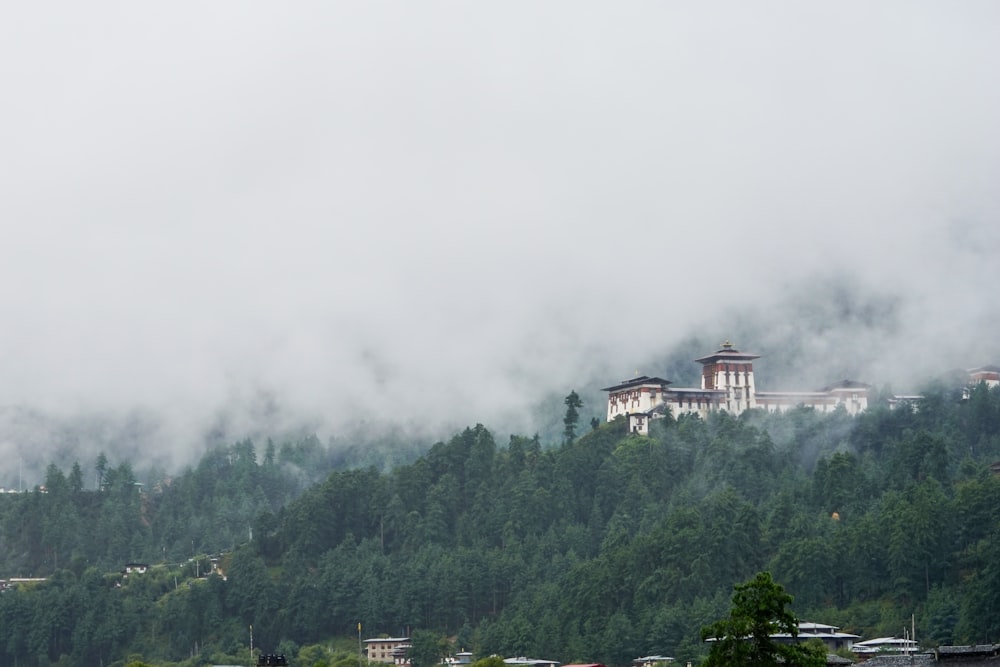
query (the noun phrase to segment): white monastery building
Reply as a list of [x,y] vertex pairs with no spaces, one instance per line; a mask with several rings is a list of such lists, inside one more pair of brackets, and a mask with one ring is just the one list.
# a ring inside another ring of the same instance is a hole
[[783,412],[794,407],[803,406],[830,413],[840,405],[853,416],[868,408],[869,384],[847,380],[814,391],[800,392],[768,392],[758,391],[755,384],[752,363],[759,355],[741,352],[727,341],[716,352],[696,360],[702,364],[701,387],[697,388],[672,387],[670,381],[659,377],[638,376],[602,390],[609,392],[607,420],[611,421],[620,415],[625,415],[630,432],[648,434],[648,421],[663,416],[668,409],[675,418],[685,414],[697,414],[705,418],[710,412],[723,410],[737,415],[749,409],[761,408],[771,412]]
[[992,388],[1000,386],[1000,366],[992,365],[988,365],[967,370],[970,385],[975,385],[981,382],[985,383],[988,388]]

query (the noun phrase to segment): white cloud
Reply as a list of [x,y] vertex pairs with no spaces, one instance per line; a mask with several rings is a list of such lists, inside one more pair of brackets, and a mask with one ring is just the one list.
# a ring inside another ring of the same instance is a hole
[[[899,303],[894,327],[875,328],[863,338],[869,381],[898,382],[915,360],[963,365],[996,362],[998,211],[1000,94],[995,83],[1000,15],[994,3],[843,3],[825,8],[788,2],[678,6],[655,3],[497,3],[295,3],[221,3],[151,7],[97,3],[52,12],[25,5],[3,10],[0,46],[5,103],[0,110],[0,196],[4,202],[0,264],[2,404],[35,405],[59,413],[140,408],[162,412],[179,433],[193,433],[222,406],[252,405],[261,392],[277,397],[283,411],[332,426],[370,410],[406,420],[459,424],[523,412],[541,396],[590,381],[596,369],[616,369],[656,355],[703,327],[727,328],[734,308],[755,309],[776,328],[793,327],[803,285],[845,282],[863,302],[887,295]],[[853,340],[831,321],[826,345],[842,357]]]

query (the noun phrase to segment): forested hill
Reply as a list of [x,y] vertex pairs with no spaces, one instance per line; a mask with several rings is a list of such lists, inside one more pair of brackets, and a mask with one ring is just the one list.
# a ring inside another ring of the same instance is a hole
[[[290,502],[273,451],[258,460],[251,442],[211,454],[185,482],[136,494],[122,469],[98,492],[81,490],[72,472],[47,492],[3,496],[0,554],[5,565],[34,562],[55,572],[46,582],[0,594],[0,660],[6,664],[107,664],[135,652],[156,663],[205,664],[191,655],[237,655],[251,623],[259,645],[294,650],[338,636],[351,637],[361,621],[367,636],[423,631],[455,637],[455,646],[477,652],[623,665],[640,655],[659,654],[694,660],[705,654],[698,630],[727,612],[732,585],[766,568],[795,598],[793,608],[800,618],[839,626],[866,637],[898,634],[915,613],[918,638],[925,644],[982,642],[1000,637],[1000,480],[988,465],[1000,458],[1000,391],[979,387],[964,401],[958,387],[932,389],[916,406],[875,407],[858,417],[800,409],[781,416],[751,410],[737,419],[725,414],[654,422],[649,437],[629,435],[620,421],[601,425],[570,442],[546,448],[538,439],[515,436],[500,444],[484,426],[470,427],[409,464],[384,473],[374,468],[337,471]],[[190,538],[212,543],[205,534],[241,544],[219,562],[226,576],[177,581],[203,573],[208,560],[171,565]],[[101,570],[112,560],[153,562],[150,573],[124,581]]]

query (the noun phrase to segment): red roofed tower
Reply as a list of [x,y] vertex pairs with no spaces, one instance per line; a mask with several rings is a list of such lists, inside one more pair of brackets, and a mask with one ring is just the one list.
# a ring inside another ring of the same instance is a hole
[[707,390],[725,390],[727,394],[725,409],[736,414],[741,413],[745,410],[756,407],[755,386],[752,363],[759,355],[740,352],[727,340],[715,353],[695,360],[703,365],[701,388]]

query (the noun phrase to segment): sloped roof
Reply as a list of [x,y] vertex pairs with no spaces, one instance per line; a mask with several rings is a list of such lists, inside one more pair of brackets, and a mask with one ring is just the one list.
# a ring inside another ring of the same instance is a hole
[[870,389],[872,385],[858,381],[846,379],[824,387],[818,391],[828,392],[837,389]]
[[739,361],[748,361],[759,358],[761,355],[739,352],[728,340],[714,353],[698,359],[694,361],[704,364],[722,360]]
[[669,385],[671,381],[657,377],[652,377],[643,375],[628,380],[624,380],[619,384],[601,389],[603,391],[616,391],[637,386],[651,385],[664,386]]

